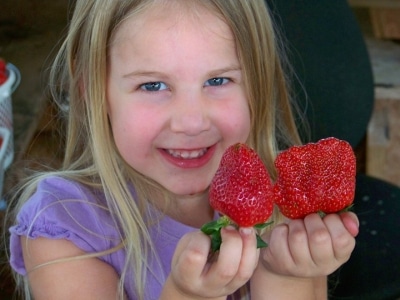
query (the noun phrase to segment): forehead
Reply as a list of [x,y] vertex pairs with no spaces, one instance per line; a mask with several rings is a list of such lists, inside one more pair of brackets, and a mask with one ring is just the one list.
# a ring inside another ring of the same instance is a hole
[[[216,33],[222,37],[227,39],[232,40],[232,32],[223,18],[212,5],[205,1],[179,0],[157,0],[151,2],[141,9],[137,11],[133,11],[116,29],[111,39],[111,45],[123,41],[128,37],[130,38],[139,35],[143,35],[144,31],[149,38],[154,34],[155,35],[161,30],[173,32],[177,34],[184,28],[189,29],[196,29],[204,34]],[[177,26],[183,24],[185,26]]]

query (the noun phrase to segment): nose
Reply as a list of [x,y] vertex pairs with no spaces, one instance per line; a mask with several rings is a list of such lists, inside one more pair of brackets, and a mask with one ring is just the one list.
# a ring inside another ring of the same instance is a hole
[[185,92],[175,95],[174,104],[172,111],[171,126],[171,131],[179,133],[183,133],[187,135],[194,136],[210,129],[211,126],[210,113],[211,108],[206,96],[199,91],[197,92]]

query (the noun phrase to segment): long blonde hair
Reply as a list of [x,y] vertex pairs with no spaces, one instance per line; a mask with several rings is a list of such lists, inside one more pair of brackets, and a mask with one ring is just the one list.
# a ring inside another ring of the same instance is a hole
[[[121,240],[126,252],[127,266],[133,267],[135,289],[140,297],[144,297],[144,283],[147,253],[152,249],[146,222],[143,217],[147,199],[151,198],[150,194],[161,194],[168,198],[168,194],[158,184],[138,173],[123,161],[115,146],[107,114],[106,93],[107,62],[109,45],[115,32],[124,20],[142,12],[155,3],[167,3],[173,0],[77,0],[67,36],[59,51],[52,68],[50,85],[53,97],[67,116],[65,157],[61,170],[50,174],[66,177],[94,188],[102,189],[106,196],[107,201],[106,205],[121,226]],[[274,175],[273,162],[279,147],[300,143],[292,113],[292,105],[288,91],[287,80],[282,63],[281,50],[272,22],[263,0],[190,0],[190,1],[208,8],[227,23],[233,34],[245,81],[245,86],[251,114],[251,131],[248,142],[259,154],[269,170]],[[38,182],[50,173],[36,175],[30,178],[18,200],[13,217],[34,191]],[[137,193],[134,200],[128,186],[132,182]],[[121,278],[120,290],[123,291],[124,273]],[[189,0],[174,0],[186,2]]]

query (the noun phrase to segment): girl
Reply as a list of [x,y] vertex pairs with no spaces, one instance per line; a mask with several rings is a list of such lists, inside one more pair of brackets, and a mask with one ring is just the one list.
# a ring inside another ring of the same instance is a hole
[[224,150],[233,143],[246,142],[258,152],[272,174],[274,157],[279,149],[300,143],[290,108],[290,101],[271,20],[262,0],[113,0],[77,0],[68,35],[54,64],[52,75],[55,99],[68,100],[68,126],[64,164],[61,171],[36,175],[26,185],[15,208],[16,221],[11,230],[11,265],[25,280],[26,297],[32,294],[35,299],[245,299],[326,299],[326,275],[334,271],[349,258],[357,231],[357,219],[353,214],[329,215],[323,219],[316,215],[278,225],[265,236],[271,246],[259,253],[253,228],[234,229],[229,227],[222,231],[223,244],[217,258],[208,261],[210,242],[197,228],[218,216],[209,206],[207,190]]

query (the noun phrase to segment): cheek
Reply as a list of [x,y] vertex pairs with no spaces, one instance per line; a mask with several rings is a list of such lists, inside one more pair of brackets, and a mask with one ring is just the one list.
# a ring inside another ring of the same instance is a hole
[[138,112],[135,108],[127,108],[118,111],[114,110],[109,115],[114,138],[118,150],[125,160],[130,164],[137,159],[143,158],[152,138],[152,132],[151,128],[155,125],[146,114]]
[[245,142],[249,138],[251,122],[250,117],[250,113],[249,108],[247,104],[247,101],[243,99],[235,105],[231,107],[224,108],[224,117],[220,119],[222,119],[221,125],[224,129],[225,133],[230,136],[230,139],[234,142]]

